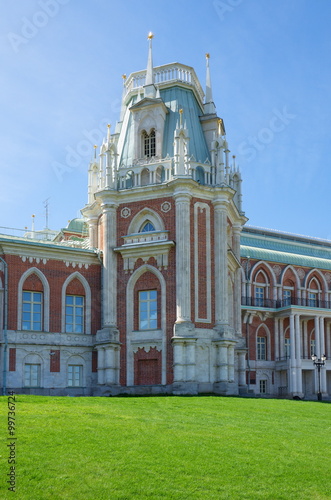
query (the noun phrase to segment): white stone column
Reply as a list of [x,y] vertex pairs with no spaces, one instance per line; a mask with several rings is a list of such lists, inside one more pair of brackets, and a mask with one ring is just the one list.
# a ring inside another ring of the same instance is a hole
[[195,382],[196,380],[196,363],[195,340],[192,341],[194,342],[186,342],[185,344],[186,356],[186,381]]
[[228,350],[228,378],[229,382],[233,382],[234,380],[234,376],[235,372],[234,368],[234,347],[233,345],[229,345]]
[[109,347],[105,347],[105,384],[110,385],[112,385],[113,381],[113,377],[114,357],[114,353],[113,349]]
[[191,287],[190,264],[190,202],[191,196],[187,193],[183,192],[179,192],[174,195],[176,207],[176,294],[177,316],[176,323],[189,322],[191,321]]
[[112,203],[103,203],[102,206],[103,214],[104,236],[103,261],[103,327],[116,327],[117,321],[117,256],[113,250],[117,243],[116,216],[117,206]]
[[174,382],[182,382],[184,379],[184,364],[183,355],[184,351],[183,347],[183,343],[175,339],[174,341],[173,339],[173,351],[174,359],[173,366],[174,378]]
[[308,343],[308,322],[309,321],[305,320],[303,322],[303,358],[306,359],[310,358],[310,351]]
[[295,318],[293,313],[291,313],[290,316],[290,392],[295,393],[297,392],[297,388],[296,367],[295,343]]
[[301,341],[300,320],[300,315],[296,313],[295,318],[295,331],[296,347],[295,352],[296,350],[296,366],[297,388],[297,392],[302,393],[302,372],[301,365],[302,367],[301,360]]
[[314,319],[315,329],[315,348],[316,352],[315,353],[318,358],[320,358],[321,354],[320,347],[320,328],[319,317],[317,316],[316,315]]
[[[241,336],[241,275],[241,268],[239,267],[235,272],[233,301],[234,299],[234,327],[235,333],[239,336]],[[240,263],[240,240],[241,226],[233,226],[233,249],[234,253]]]
[[103,384],[105,383],[104,378],[104,348],[97,346],[97,352],[98,368],[97,366],[98,374],[98,384]]
[[[324,353],[325,355],[325,338],[324,321],[324,317],[320,317],[320,354],[319,359]],[[326,370],[324,366],[323,368],[322,366],[320,376],[321,374],[321,389],[322,393],[326,393],[327,391]]]
[[238,351],[238,376],[239,386],[246,386],[246,358],[245,360],[246,354],[246,350]]
[[280,359],[284,359],[285,355],[285,346],[284,327],[284,319],[282,318],[280,318],[279,323],[279,329],[280,347],[279,351],[280,355]]
[[214,200],[214,231],[215,253],[215,315],[216,327],[219,326],[221,333],[228,325],[228,277],[227,254],[227,211],[226,206],[223,200]]
[[279,320],[276,316],[274,319],[274,334],[275,352],[275,361],[280,358],[279,345]]
[[90,246],[93,248],[97,248],[98,246],[98,217],[92,217],[88,219],[89,233]]
[[219,366],[218,380],[222,382],[227,382],[228,380],[228,349],[227,345],[218,345],[218,368]]

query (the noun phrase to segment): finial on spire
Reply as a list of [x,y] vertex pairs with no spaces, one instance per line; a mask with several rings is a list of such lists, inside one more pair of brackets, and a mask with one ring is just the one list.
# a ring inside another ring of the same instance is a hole
[[110,140],[110,134],[111,124],[107,124],[107,141],[109,144]]
[[183,110],[182,107],[179,111],[180,119],[180,128],[182,128],[182,120]]
[[97,145],[94,145],[94,159],[96,159],[96,153]]
[[212,90],[210,73],[210,69],[209,64],[210,54],[208,53],[206,53],[206,96],[205,101],[206,103],[213,102],[212,94]]
[[153,69],[152,50],[152,39],[154,38],[154,34],[151,32],[150,31],[148,35],[149,45],[148,60],[147,67],[146,80],[145,85],[149,85],[153,84]]

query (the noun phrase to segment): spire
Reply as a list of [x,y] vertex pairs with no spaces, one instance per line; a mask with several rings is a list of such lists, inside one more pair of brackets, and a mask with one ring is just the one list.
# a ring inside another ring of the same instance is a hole
[[151,98],[155,98],[156,94],[156,87],[154,86],[153,79],[153,68],[152,47],[152,40],[154,36],[154,35],[151,31],[148,35],[149,45],[148,58],[146,76],[145,84],[144,89],[144,96],[147,97]]
[[205,102],[208,103],[213,102],[212,94],[212,90],[210,73],[210,69],[209,64],[210,55],[208,52],[206,55],[206,91]]
[[213,101],[211,80],[209,63],[210,55],[209,53],[206,53],[206,85],[205,100],[205,104],[204,106],[205,110],[205,114],[212,114],[216,113],[216,109]]
[[146,80],[145,85],[149,85],[153,84],[153,69],[152,50],[152,40],[154,36],[155,35],[151,32],[149,32],[148,37],[149,43],[148,60],[147,67]]

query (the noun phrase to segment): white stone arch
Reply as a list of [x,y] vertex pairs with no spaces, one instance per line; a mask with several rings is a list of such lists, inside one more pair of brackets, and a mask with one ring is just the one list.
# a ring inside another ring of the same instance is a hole
[[43,387],[44,381],[44,367],[45,365],[43,357],[38,353],[36,352],[28,352],[22,361],[22,387],[26,387],[25,384],[25,365],[28,364],[35,364],[40,365],[40,374],[39,387]]
[[50,289],[48,281],[44,274],[36,267],[32,267],[23,273],[19,281],[18,286],[18,308],[17,315],[18,313],[17,322],[17,329],[20,330],[22,329],[22,307],[23,285],[26,279],[33,274],[36,274],[41,281],[43,286],[43,330],[48,333],[49,329],[49,317],[50,295]]
[[[259,335],[259,331],[262,330],[265,332],[265,336],[267,340],[266,360],[269,361],[271,360],[271,334],[269,329],[265,323],[263,323],[259,325],[256,331],[255,339],[256,345],[256,354],[257,354],[257,337],[258,337],[263,335]],[[257,359],[257,355],[256,355],[256,359]]]
[[133,234],[138,233],[144,222],[148,220],[154,225],[156,231],[163,231],[165,230],[163,221],[160,215],[153,210],[149,208],[144,208],[137,214],[133,218],[129,226],[128,230],[128,234]]
[[82,356],[78,354],[72,354],[67,358],[66,363],[66,383],[67,387],[69,387],[68,382],[68,369],[69,365],[75,365],[82,366],[82,386],[84,386],[85,388],[86,382],[85,384],[86,376],[86,361],[83,356]]
[[272,393],[271,382],[271,373],[265,370],[257,370],[256,373],[256,377],[257,393],[260,393],[260,380],[266,380],[267,382],[267,389],[266,394],[268,394]]
[[[307,274],[304,280],[304,287],[308,290],[310,282],[312,281],[312,275],[316,273],[319,277],[323,285],[321,289],[320,284],[317,279],[317,282],[319,286],[319,291],[321,292],[325,291],[326,293],[328,290],[328,286],[325,277],[321,271],[315,268],[314,268]],[[323,289],[324,286],[324,291]]]
[[287,271],[290,270],[292,271],[295,279],[297,290],[301,289],[300,288],[300,279],[298,275],[297,270],[291,265],[287,265],[282,271],[280,277],[280,283],[282,287],[283,285],[285,276]]
[[[266,279],[266,289],[270,288],[270,294],[266,298],[277,300],[277,291],[276,287],[277,279],[275,274],[272,268],[267,262],[263,261],[258,261],[252,268],[250,272],[250,276],[249,280],[251,285],[258,286],[258,284],[256,281],[256,277],[258,276],[259,272],[263,273]],[[267,268],[270,274],[271,280],[263,267],[264,266]],[[254,276],[254,281],[252,280]],[[261,269],[258,268],[261,267]]]
[[85,330],[84,328],[86,334],[91,334],[91,290],[88,282],[84,276],[77,271],[68,276],[63,284],[62,288],[61,301],[61,332],[65,333],[65,310],[66,290],[70,282],[76,278],[80,281],[84,288],[85,294]]
[[137,281],[144,273],[149,272],[153,273],[159,280],[161,288],[161,312],[162,356],[162,385],[166,385],[166,282],[164,277],[158,269],[148,264],[144,264],[135,271],[131,276],[127,284],[126,295],[126,314],[127,336],[127,385],[133,385],[134,381],[133,364],[134,357],[133,356],[133,351],[131,343],[131,338],[134,327],[134,288]]
[[141,170],[140,177],[140,184],[141,186],[145,186],[149,184],[150,184],[150,170],[146,167],[145,167]]

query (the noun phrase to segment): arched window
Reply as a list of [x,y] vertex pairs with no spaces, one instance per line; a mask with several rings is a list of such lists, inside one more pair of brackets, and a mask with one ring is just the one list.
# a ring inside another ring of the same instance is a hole
[[150,133],[149,135],[145,130],[142,132],[143,142],[143,146],[144,156],[148,158],[155,156],[156,150],[155,131],[153,128]]
[[196,169],[196,180],[199,184],[204,185],[205,183],[205,172],[203,167],[199,166]]
[[128,189],[133,187],[133,183],[134,173],[132,171],[128,171],[125,177],[125,187]]
[[144,223],[139,232],[150,232],[155,231],[155,227],[149,220]]
[[141,185],[144,186],[148,185],[150,182],[150,174],[149,169],[145,168],[141,171]]
[[156,169],[155,174],[155,179],[156,183],[160,183],[164,182],[165,178],[165,170],[163,166],[160,166]]

